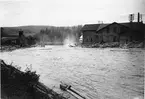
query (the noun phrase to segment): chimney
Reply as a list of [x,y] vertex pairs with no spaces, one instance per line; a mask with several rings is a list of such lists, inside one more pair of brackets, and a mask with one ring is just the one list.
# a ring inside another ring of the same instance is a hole
[[19,31],[19,37],[21,37],[23,35],[23,31]]
[[137,20],[139,21],[136,22],[140,22],[140,13],[138,11],[138,16]]

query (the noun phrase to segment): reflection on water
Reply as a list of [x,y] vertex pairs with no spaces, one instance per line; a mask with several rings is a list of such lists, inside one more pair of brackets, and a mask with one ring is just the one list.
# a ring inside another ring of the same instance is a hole
[[61,81],[67,83],[71,85],[82,94],[83,94],[90,99],[133,99],[136,97],[141,97],[138,99],[143,99],[143,91],[144,91],[143,87],[144,69],[143,50],[137,49],[130,50],[114,49],[106,49],[86,48],[72,47],[72,48],[61,46],[47,46],[43,47],[39,47],[24,49],[17,50],[10,52],[5,52],[1,53],[0,58],[5,60],[7,63],[11,63],[13,60],[13,64],[16,65],[21,66],[24,71],[26,67],[26,63],[28,65],[32,65],[32,70],[36,70],[38,74],[42,74],[40,80],[50,87],[55,87],[57,91],[57,89],[60,82]]

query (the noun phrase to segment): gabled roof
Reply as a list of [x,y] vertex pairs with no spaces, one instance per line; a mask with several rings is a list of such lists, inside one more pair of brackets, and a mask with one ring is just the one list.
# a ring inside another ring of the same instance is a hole
[[100,24],[100,25],[97,30],[98,31],[109,25],[110,24]]
[[87,24],[83,26],[82,31],[97,31],[107,26],[108,25],[110,24]]
[[142,28],[143,24],[144,23],[134,22],[132,23],[120,23],[120,24],[130,28],[130,29],[137,30],[141,30],[143,27]]
[[[112,22],[114,23],[102,25],[96,32],[98,32],[103,29],[108,27],[114,24],[122,25],[123,27],[123,25],[116,22]],[[126,27],[126,26],[125,25],[125,27]],[[128,28],[128,27],[127,26],[127,28]]]
[[86,24],[86,26],[85,24],[81,30],[84,31],[91,31],[89,30],[93,31],[97,31],[97,30],[100,25],[101,24]]
[[117,24],[125,27],[133,30],[138,30],[138,31],[142,30],[144,25],[143,24],[143,23],[134,22],[132,23],[129,22],[125,23],[120,23],[114,22],[110,24],[87,24],[83,26],[82,31],[88,31],[92,30],[98,32],[103,29],[110,26],[110,25]]

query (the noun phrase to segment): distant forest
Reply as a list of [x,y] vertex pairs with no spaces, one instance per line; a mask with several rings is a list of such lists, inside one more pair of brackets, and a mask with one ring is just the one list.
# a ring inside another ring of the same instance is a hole
[[63,42],[67,39],[73,39],[73,41],[77,43],[78,41],[79,43],[79,38],[81,35],[81,33],[82,25],[77,25],[79,26],[66,27],[62,27],[46,26],[28,26],[12,27],[2,27],[0,28],[4,30],[1,31],[1,37],[17,37],[19,33],[19,31],[23,31],[24,33],[24,34],[28,40],[29,44],[40,43],[46,43],[53,44],[57,43],[59,44],[63,44]]
[[65,42],[63,41],[67,39],[68,39],[72,40],[77,43],[78,41],[79,43],[79,38],[81,35],[81,30],[82,26],[75,26],[71,27],[54,27],[43,29],[40,30],[40,33],[36,34],[35,37],[36,37],[40,40],[38,41],[46,42],[61,43]]

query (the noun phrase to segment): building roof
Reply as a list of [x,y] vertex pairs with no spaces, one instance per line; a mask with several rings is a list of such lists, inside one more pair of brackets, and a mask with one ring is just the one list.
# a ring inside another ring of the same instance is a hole
[[143,23],[134,22],[132,23],[128,22],[124,23],[120,23],[114,22],[110,24],[87,24],[83,26],[82,31],[92,31],[92,30],[97,32],[105,28],[110,26],[111,25],[116,24],[121,25],[125,27],[130,28],[130,29],[139,31],[143,29],[142,25],[143,26],[144,26]]
[[85,24],[81,30],[84,31],[92,30],[90,31],[96,31],[100,25],[101,24],[86,24],[86,26]]
[[10,28],[5,27],[1,27],[2,31],[1,29],[1,36],[4,37],[18,37],[19,35],[19,30],[18,29],[14,29],[10,27]]
[[139,31],[143,29],[142,25],[143,27],[143,23],[135,22],[131,23],[120,23],[120,24],[130,28],[131,29],[135,30],[139,30]]
[[100,24],[100,25],[97,30],[98,31],[104,28],[110,24]]
[[1,40],[4,41],[11,40],[15,40],[19,38],[17,37],[2,37]]
[[97,31],[107,26],[108,25],[110,24],[87,24],[83,26],[82,31]]
[[116,24],[121,25],[121,24],[114,22],[110,24],[103,24],[99,27],[101,28],[97,28],[99,29],[95,32],[98,32],[103,29],[110,26],[111,25]]

